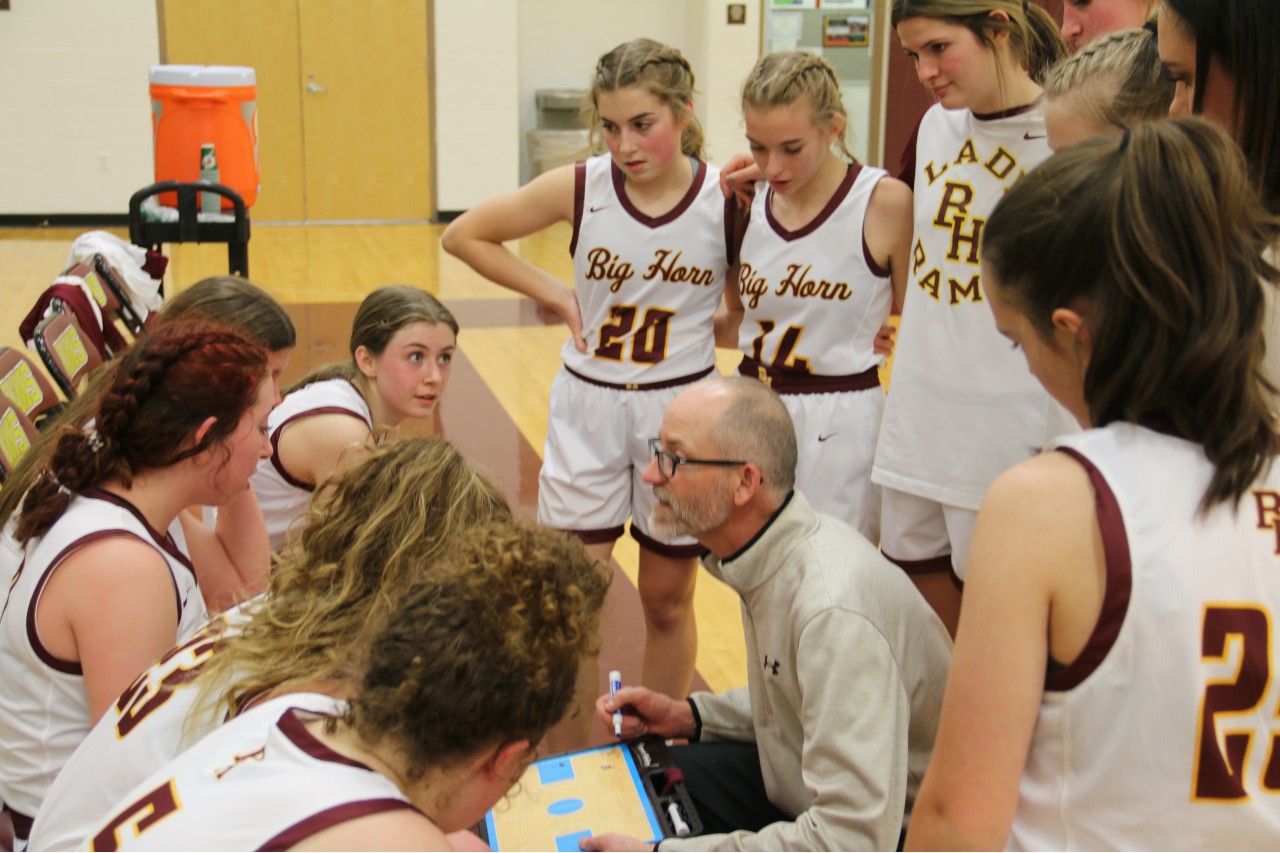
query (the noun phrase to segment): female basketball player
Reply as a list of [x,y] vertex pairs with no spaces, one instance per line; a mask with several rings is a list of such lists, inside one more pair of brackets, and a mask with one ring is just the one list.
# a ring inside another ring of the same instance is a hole
[[877,371],[884,358],[875,352],[875,339],[894,302],[901,304],[906,282],[912,230],[911,190],[881,170],[858,164],[844,142],[847,120],[835,71],[824,59],[805,52],[770,54],[759,61],[741,87],[747,138],[760,175],[768,181],[768,191],[755,193],[739,255],[739,288],[729,301],[736,308],[716,330],[720,345],[739,346],[745,355],[738,372],[767,381],[782,398],[795,423],[799,444],[797,486],[816,508],[856,527],[872,542],[879,542],[880,496],[869,477],[884,404]]
[[1021,348],[1033,375],[1089,429],[1000,476],[984,500],[972,553],[971,572],[935,751],[914,813],[907,845],[921,849],[1030,848],[1043,849],[1235,849],[1267,847],[1280,835],[1280,816],[1272,799],[1280,763],[1274,743],[1280,687],[1272,669],[1280,651],[1270,626],[1280,602],[1276,576],[1280,483],[1269,397],[1261,387],[1263,288],[1274,286],[1278,273],[1260,258],[1279,225],[1261,206],[1238,151],[1220,130],[1201,120],[1141,124],[1124,136],[1094,140],[1065,150],[1013,187],[987,222],[984,263],[991,307],[1001,332]]
[[447,441],[412,437],[378,450],[348,471],[335,477],[311,505],[297,548],[285,552],[272,573],[268,593],[217,620],[189,642],[170,652],[135,681],[87,736],[53,784],[35,820],[31,849],[74,850],[130,789],[251,702],[270,696],[306,691],[344,695],[353,678],[351,651],[368,625],[379,623],[412,585],[433,569],[458,533],[479,523],[510,518],[503,494],[476,471]]
[[1156,7],[1158,0],[1065,0],[1063,4],[1063,22],[1061,33],[1072,52],[1079,50],[1099,36],[1117,30],[1141,27],[1146,22]]
[[449,311],[430,294],[412,287],[391,284],[369,293],[356,312],[349,343],[351,362],[319,368],[292,386],[270,418],[271,454],[254,475],[253,485],[265,517],[273,551],[280,552],[305,512],[315,485],[358,459],[406,419],[431,417],[448,382],[459,326]]
[[27,493],[15,531],[25,555],[0,620],[0,793],[22,839],[51,781],[70,753],[134,676],[177,640],[187,638],[204,620],[207,602],[200,585],[211,579],[219,589],[241,584],[254,593],[264,584],[269,555],[262,521],[229,537],[222,530],[186,537],[185,553],[166,532],[186,506],[223,504],[245,494],[252,471],[268,449],[264,430],[274,397],[264,349],[230,328],[175,321],[162,325],[124,355],[93,416],[94,428],[65,427],[49,466]]
[[193,839],[216,849],[451,849],[444,834],[473,826],[519,779],[544,734],[569,706],[580,661],[596,651],[598,618],[607,584],[580,543],[560,533],[527,523],[504,522],[462,532],[447,559],[427,572],[413,553],[400,557],[417,564],[418,584],[400,596],[381,628],[364,642],[366,664],[350,707],[328,715],[276,709],[277,722],[257,719],[252,711],[213,733],[129,794],[113,817],[90,836],[95,849],[154,850],[190,848]]
[[1020,0],[894,0],[891,18],[902,44],[915,63],[918,76],[939,101],[924,114],[904,157],[903,179],[913,186],[915,224],[911,271],[889,393],[872,478],[882,489],[883,508],[881,546],[886,556],[903,566],[952,631],[955,627],[963,578],[976,513],[986,488],[999,473],[1043,448],[1051,438],[1073,427],[1070,417],[1037,385],[1020,360],[997,333],[988,310],[979,267],[981,233],[990,210],[1012,184],[1048,156],[1038,79],[1066,50],[1054,22],[1040,7]]
[[[655,499],[640,477],[652,456],[647,441],[657,433],[665,405],[685,386],[714,370],[713,315],[729,285],[731,227],[718,186],[718,170],[702,161],[702,131],[692,111],[694,77],[687,61],[677,50],[640,38],[607,52],[596,66],[585,114],[594,135],[602,137],[609,153],[540,176],[521,189],[478,206],[450,224],[442,245],[488,278],[553,308],[568,323],[572,338],[562,349],[564,365],[553,384],[543,465],[539,481],[539,521],[577,534],[605,567],[628,516],[640,546],[639,589],[648,629],[641,682],[676,698],[687,694],[695,665],[696,637],[692,601],[698,545],[689,538],[666,542],[652,536],[648,518]],[[508,251],[502,244],[562,221],[572,223],[575,287],[570,288]],[[582,725],[589,725],[595,680],[579,695]]]
[[1049,146],[1055,151],[1077,142],[1103,134],[1118,133],[1140,122],[1158,119],[1167,114],[1174,87],[1160,60],[1154,24],[1148,27],[1115,31],[1099,37],[1082,50],[1054,66],[1046,77],[1044,115]]

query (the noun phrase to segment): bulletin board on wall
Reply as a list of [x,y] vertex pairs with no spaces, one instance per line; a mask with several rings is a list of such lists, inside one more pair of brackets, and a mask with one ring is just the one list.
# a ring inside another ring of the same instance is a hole
[[762,20],[762,53],[802,50],[820,55],[832,65],[840,82],[849,118],[851,148],[861,161],[878,165],[880,161],[880,121],[877,93],[878,66],[882,64],[875,31],[885,0],[764,0]]

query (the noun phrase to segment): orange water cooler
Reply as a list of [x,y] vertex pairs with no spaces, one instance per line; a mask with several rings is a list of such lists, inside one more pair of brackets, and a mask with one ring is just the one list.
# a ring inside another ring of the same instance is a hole
[[[156,182],[172,180],[189,182],[201,179],[201,146],[210,143],[214,145],[219,176],[217,182],[238,192],[248,207],[255,202],[259,187],[257,149],[256,76],[253,68],[229,66],[159,65],[150,68],[150,78]],[[177,206],[176,192],[160,195],[161,205]],[[223,198],[222,207],[227,210],[232,206],[230,200]]]

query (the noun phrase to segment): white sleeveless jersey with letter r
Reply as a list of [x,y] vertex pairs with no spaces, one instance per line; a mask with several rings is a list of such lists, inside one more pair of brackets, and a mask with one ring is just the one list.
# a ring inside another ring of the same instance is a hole
[[668,213],[655,219],[639,212],[626,196],[625,178],[609,156],[603,154],[578,164],[576,173],[575,228],[571,248],[587,353],[579,353],[570,339],[562,349],[562,360],[570,370],[592,380],[621,386],[665,382],[702,371],[714,365],[713,315],[720,302],[729,263],[731,224],[726,224],[726,201],[718,186],[719,169],[695,159],[693,181],[685,197]]
[[906,178],[913,184],[915,220],[909,278],[892,377],[873,473],[876,484],[952,506],[976,511],[990,483],[1007,468],[1041,451],[1054,437],[1078,429],[1070,415],[1047,394],[1027,368],[1024,358],[996,329],[980,275],[979,250],[986,220],[1005,191],[1020,177],[1050,156],[1040,109],[1035,106],[987,117],[935,105],[926,112],[918,126],[914,173]]
[[1240,504],[1220,503],[1202,515],[1199,505],[1214,472],[1200,445],[1130,424],[1115,424],[1061,439],[1058,446],[1083,464],[1095,485],[1108,579],[1101,616],[1086,649],[1072,665],[1049,672],[1019,793],[1019,802],[1009,842],[1011,848],[1069,850],[1130,849],[1275,849],[1280,842],[1280,633],[1280,466],[1275,465],[1250,487]]

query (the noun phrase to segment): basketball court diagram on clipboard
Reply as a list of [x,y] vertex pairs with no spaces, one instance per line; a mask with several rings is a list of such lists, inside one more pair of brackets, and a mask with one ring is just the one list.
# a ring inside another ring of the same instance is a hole
[[615,833],[652,841],[662,839],[663,831],[630,750],[622,743],[538,760],[528,768],[511,794],[486,815],[482,830],[492,850],[540,850],[577,851],[579,839],[586,836]]

